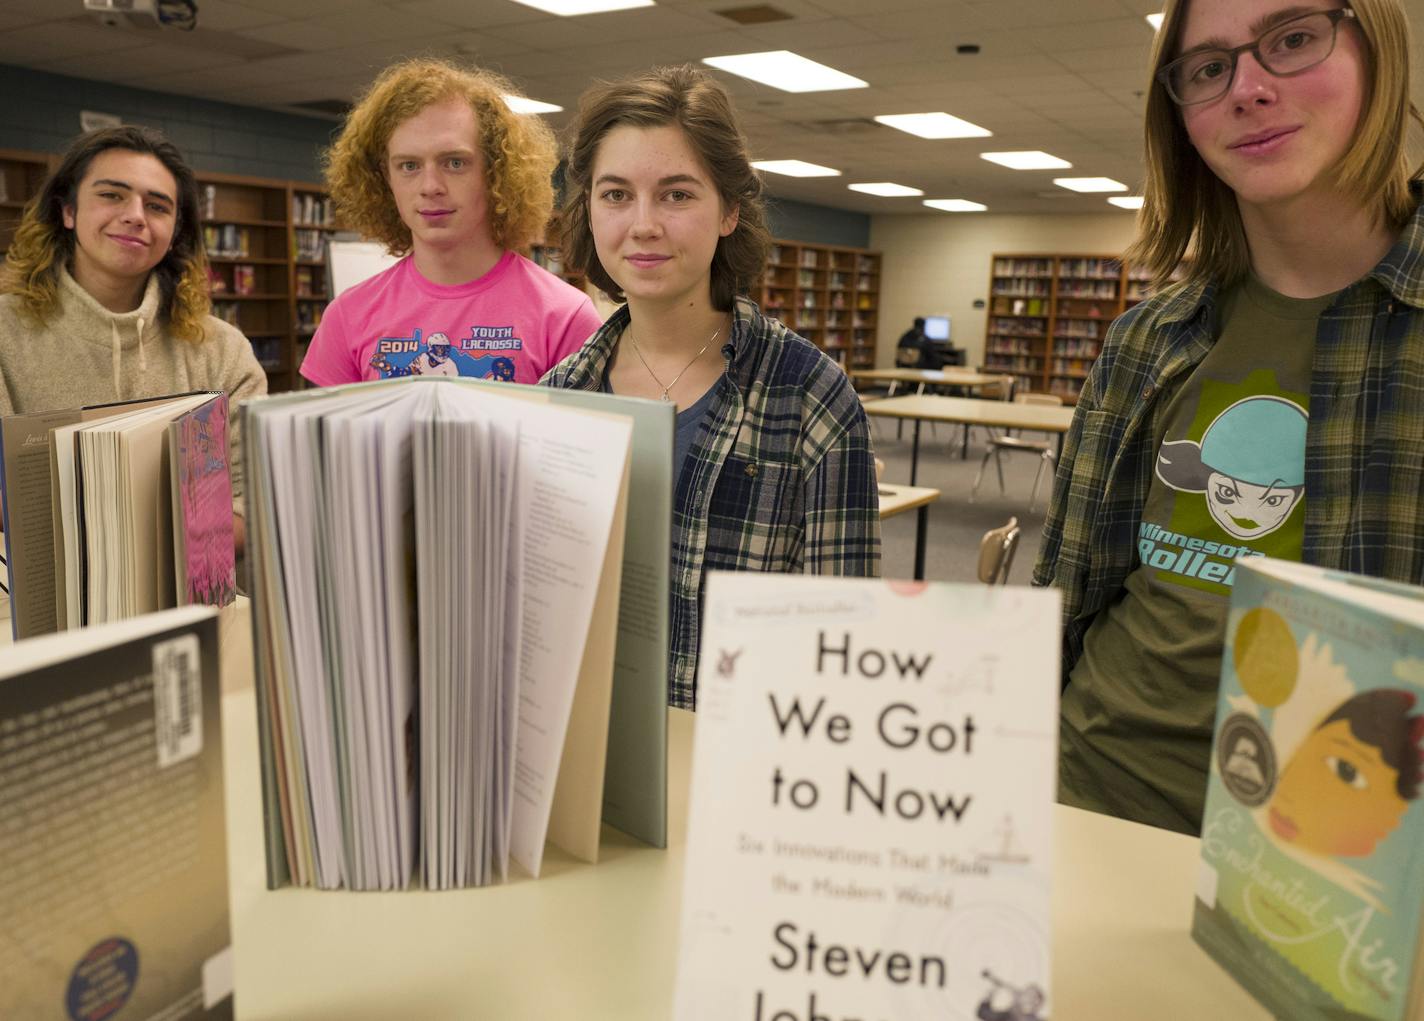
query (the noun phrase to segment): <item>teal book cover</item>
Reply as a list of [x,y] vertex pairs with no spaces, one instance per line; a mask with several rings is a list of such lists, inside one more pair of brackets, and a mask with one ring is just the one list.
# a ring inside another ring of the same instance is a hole
[[1263,558],[1240,561],[1229,614],[1204,822],[1193,934],[1198,943],[1277,1016],[1303,1021],[1398,1021],[1419,1016],[1418,933],[1424,901],[1424,807],[1419,806],[1424,736],[1424,590]]

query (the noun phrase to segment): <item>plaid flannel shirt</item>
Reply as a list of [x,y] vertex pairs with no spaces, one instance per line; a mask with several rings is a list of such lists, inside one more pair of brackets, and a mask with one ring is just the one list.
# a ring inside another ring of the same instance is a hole
[[[751,300],[737,299],[730,341],[721,349],[728,365],[675,483],[672,537],[669,701],[674,707],[695,708],[702,583],[709,569],[872,576],[879,575],[880,528],[874,460],[866,416],[844,372],[820,351],[776,320],[763,316]],[[630,319],[626,306],[613,314],[579,351],[556,366],[542,380],[543,385],[582,390],[600,390],[615,343]]]
[[[1416,584],[1424,583],[1424,205],[1420,206],[1384,259],[1367,276],[1344,290],[1318,319],[1306,443],[1304,562]],[[1097,613],[1117,598],[1136,561],[1136,536],[1157,456],[1154,442],[1173,394],[1212,347],[1216,336],[1216,285],[1190,281],[1170,288],[1123,314],[1113,324],[1085,384],[1064,447],[1033,580],[1035,585],[1055,585],[1063,591],[1063,681],[1082,653],[1084,635]]]

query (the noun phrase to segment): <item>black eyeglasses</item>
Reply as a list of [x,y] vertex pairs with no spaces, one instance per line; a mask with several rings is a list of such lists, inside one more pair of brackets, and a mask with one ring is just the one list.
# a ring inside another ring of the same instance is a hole
[[1240,55],[1250,51],[1262,67],[1275,76],[1286,77],[1298,74],[1324,61],[1333,51],[1339,24],[1342,20],[1355,18],[1355,12],[1347,7],[1313,12],[1290,19],[1268,30],[1253,42],[1231,49],[1208,49],[1191,52],[1163,66],[1155,76],[1178,105],[1193,105],[1212,101],[1225,94],[1231,88]]

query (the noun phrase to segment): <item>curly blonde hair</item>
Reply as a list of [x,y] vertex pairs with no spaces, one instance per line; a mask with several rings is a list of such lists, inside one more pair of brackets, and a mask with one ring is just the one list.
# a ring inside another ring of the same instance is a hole
[[389,66],[372,82],[349,115],[338,139],[324,154],[325,178],[341,222],[386,246],[392,254],[402,255],[412,248],[412,232],[401,219],[386,177],[387,146],[396,127],[431,105],[453,97],[467,101],[475,114],[479,132],[478,147],[484,159],[491,240],[502,249],[522,249],[542,238],[553,206],[552,176],[556,160],[556,144],[552,133],[539,117],[514,114],[502,97],[515,91],[506,79],[489,71],[463,68],[437,58],[416,58]]
[[199,217],[198,187],[193,173],[177,150],[160,132],[146,127],[128,125],[86,133],[75,141],[62,158],[59,166],[25,208],[0,272],[0,293],[17,295],[22,313],[37,325],[42,325],[56,312],[59,301],[58,270],[71,264],[75,247],[75,233],[64,225],[63,210],[76,204],[78,189],[94,158],[109,149],[120,149],[155,157],[174,177],[177,187],[176,219],[170,248],[153,271],[160,283],[160,317],[174,336],[196,344],[205,338],[204,321],[210,311],[207,264]]

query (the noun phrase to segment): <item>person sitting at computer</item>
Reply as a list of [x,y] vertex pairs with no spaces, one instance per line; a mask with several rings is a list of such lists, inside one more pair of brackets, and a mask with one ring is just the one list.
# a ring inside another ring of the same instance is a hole
[[925,317],[915,317],[912,328],[902,335],[897,344],[896,362],[899,366],[917,368],[938,368],[937,364],[931,364],[936,359],[936,352],[933,344],[925,334]]

